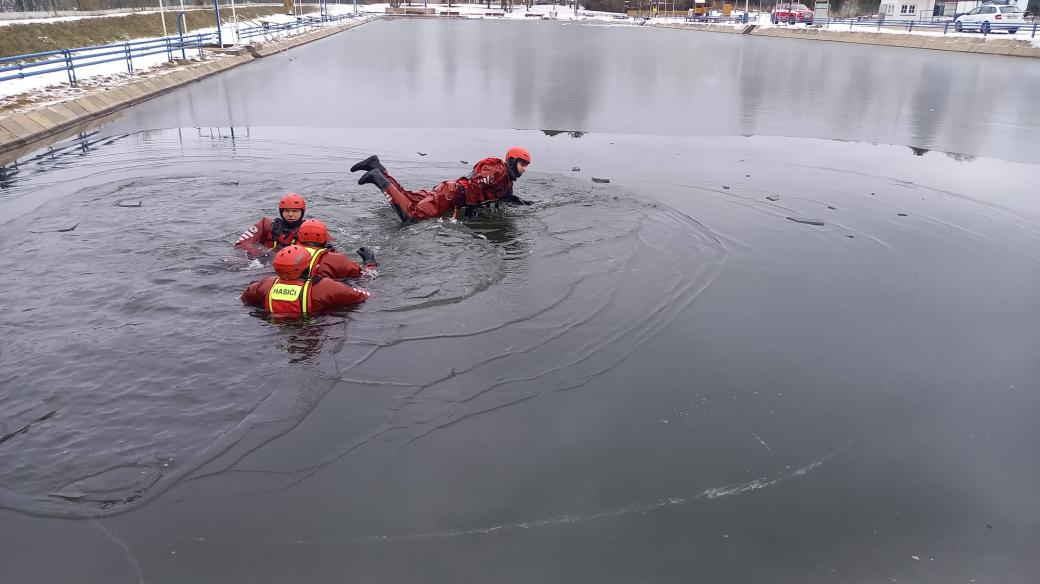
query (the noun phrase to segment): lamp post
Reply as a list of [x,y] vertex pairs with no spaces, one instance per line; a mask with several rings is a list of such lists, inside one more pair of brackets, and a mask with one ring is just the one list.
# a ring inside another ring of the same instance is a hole
[[223,47],[222,38],[222,34],[220,17],[218,0],[213,0],[215,14],[215,18],[217,30],[217,36],[218,46]]
[[187,31],[186,14],[184,10],[184,0],[180,0],[180,11],[178,15],[178,31],[182,54],[182,59],[186,59],[186,54],[184,46],[184,35]]
[[168,36],[166,27],[165,22],[165,15],[162,0],[159,0],[160,15],[162,24],[163,36],[164,37]]
[[240,42],[238,31],[238,26],[237,13],[236,9],[235,0],[231,0],[231,4],[233,16],[233,21],[235,37],[235,43],[237,46]]

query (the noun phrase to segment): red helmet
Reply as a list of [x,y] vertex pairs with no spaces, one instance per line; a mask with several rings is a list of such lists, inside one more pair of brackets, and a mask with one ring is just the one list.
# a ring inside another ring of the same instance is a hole
[[515,158],[523,161],[529,165],[531,161],[531,157],[529,152],[527,149],[520,147],[512,147],[508,149],[506,156],[507,161],[512,158]]
[[293,280],[298,279],[309,266],[311,259],[311,254],[305,247],[298,245],[291,245],[278,252],[273,261],[273,266],[279,278],[287,280]]
[[297,232],[297,241],[304,245],[311,244],[322,246],[326,244],[329,240],[329,236],[327,228],[325,224],[319,220],[313,219],[304,220]]
[[291,192],[285,194],[281,199],[279,203],[279,210],[288,209],[298,209],[305,212],[306,206],[305,200],[301,195]]

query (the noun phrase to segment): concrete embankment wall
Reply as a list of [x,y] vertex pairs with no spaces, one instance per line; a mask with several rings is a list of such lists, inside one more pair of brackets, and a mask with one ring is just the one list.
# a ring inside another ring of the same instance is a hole
[[[1035,47],[1028,41],[1008,38],[951,36],[938,36],[907,34],[822,30],[824,29],[773,27],[763,28],[750,26],[747,35],[804,39],[897,47],[939,50],[985,54],[1028,57],[1040,57],[1040,47]],[[742,34],[745,30],[738,27],[690,23],[692,24],[659,24],[654,26],[736,34]]]
[[276,42],[250,47],[249,53],[227,56],[213,60],[189,64],[168,73],[117,86],[97,90],[71,100],[21,113],[0,116],[0,164],[37,147],[42,140],[72,135],[97,123],[101,119],[127,107],[161,95],[182,86],[259,58],[276,54],[285,49],[312,42],[368,22],[363,20],[326,28]]

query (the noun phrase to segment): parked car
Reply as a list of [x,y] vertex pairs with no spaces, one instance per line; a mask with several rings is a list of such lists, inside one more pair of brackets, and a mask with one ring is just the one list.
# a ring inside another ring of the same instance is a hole
[[1025,22],[1022,9],[1016,6],[1006,5],[982,5],[965,14],[958,16],[955,21],[955,30],[959,32],[966,30],[978,30],[985,34],[989,34],[993,30],[1005,30],[1010,34],[1015,34],[1020,26]]
[[805,5],[798,3],[782,3],[775,6],[771,15],[771,20],[773,24],[777,24],[781,22],[785,22],[792,25],[801,22],[811,26],[814,19],[814,12]]

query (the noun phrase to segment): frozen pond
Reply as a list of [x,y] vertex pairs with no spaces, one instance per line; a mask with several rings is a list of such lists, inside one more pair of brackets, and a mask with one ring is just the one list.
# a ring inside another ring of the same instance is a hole
[[[1037,199],[1040,66],[1029,60],[654,29],[544,23],[381,21],[228,72],[128,110],[100,131],[4,167],[0,179],[1,240],[9,268],[0,365],[0,582],[478,582],[1031,582],[1037,572],[1040,414],[1040,203]],[[274,325],[239,305],[238,293],[266,272],[232,252],[231,242],[290,189],[308,197],[308,215],[326,220],[340,248],[377,247],[381,276],[362,282],[374,299],[355,310],[288,325]],[[516,187],[534,206],[505,209],[466,223],[430,222],[402,227],[375,189],[357,186],[349,164],[374,151],[406,186],[427,187],[515,144],[529,147],[535,162]]]

